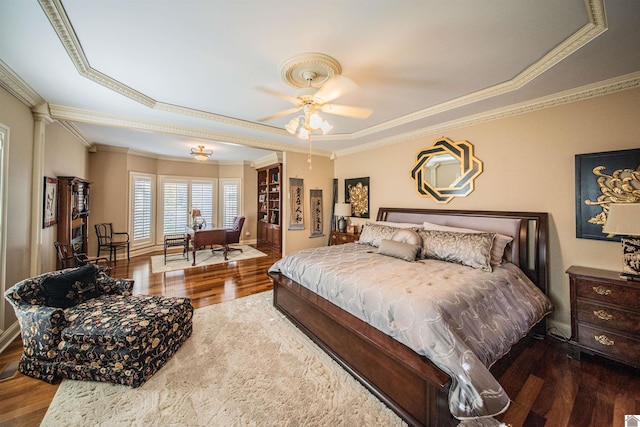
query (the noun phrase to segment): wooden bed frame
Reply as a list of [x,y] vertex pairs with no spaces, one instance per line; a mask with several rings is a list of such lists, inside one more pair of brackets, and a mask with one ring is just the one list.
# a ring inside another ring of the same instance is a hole
[[[442,426],[457,425],[458,421],[453,418],[448,407],[449,376],[432,364],[428,359],[295,282],[282,274],[270,272],[270,276],[274,283],[274,306],[284,314],[317,344],[391,409],[412,426]],[[383,221],[421,224],[425,221],[442,225],[454,226],[485,231],[494,231],[514,237],[514,241],[507,248],[507,258],[516,265],[545,293],[547,285],[547,245],[548,225],[546,213],[379,208],[377,220]],[[508,354],[492,367],[491,372],[503,371],[512,358]],[[544,335],[547,328],[542,320],[532,332]]]

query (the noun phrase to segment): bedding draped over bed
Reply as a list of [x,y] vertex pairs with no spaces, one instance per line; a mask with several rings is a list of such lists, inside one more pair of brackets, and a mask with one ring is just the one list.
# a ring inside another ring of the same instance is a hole
[[510,399],[488,369],[552,309],[550,301],[514,264],[506,263],[488,272],[456,264],[435,260],[406,261],[378,254],[375,247],[354,243],[308,249],[285,256],[271,267],[269,271],[281,273],[402,343],[421,355],[425,356],[452,378],[448,405],[453,416],[459,419],[494,416],[506,410]]

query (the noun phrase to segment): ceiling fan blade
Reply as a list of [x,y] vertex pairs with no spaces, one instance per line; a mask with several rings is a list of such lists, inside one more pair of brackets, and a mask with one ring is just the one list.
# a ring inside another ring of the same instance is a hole
[[332,78],[322,85],[314,95],[314,98],[317,99],[319,104],[325,104],[341,96],[358,88],[358,85],[350,79],[341,75],[337,75]]
[[300,99],[271,89],[263,87],[258,87],[257,89],[264,92],[288,101],[295,105],[297,107],[299,107],[303,105],[303,103]]
[[363,119],[368,118],[372,114],[373,110],[369,108],[350,106],[334,104],[324,104],[319,107],[325,113],[344,116],[358,118]]
[[301,106],[299,107],[295,107],[290,109],[284,110],[279,112],[265,117],[258,120],[260,122],[262,122],[277,118],[291,114],[292,114],[298,111],[303,107]]

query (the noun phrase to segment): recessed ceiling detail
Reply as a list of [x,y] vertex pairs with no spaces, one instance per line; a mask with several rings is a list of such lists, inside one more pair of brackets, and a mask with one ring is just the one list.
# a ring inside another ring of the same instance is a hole
[[[146,5],[129,1],[114,6],[70,0],[39,0],[35,2],[9,2],[0,6],[0,25],[15,29],[0,42],[0,84],[26,105],[50,104],[51,116],[91,143],[110,144],[159,155],[182,157],[190,135],[198,135],[223,158],[233,150],[215,145],[232,141],[247,153],[265,150],[306,152],[305,143],[289,136],[284,127],[300,109],[311,102],[334,127],[330,133],[317,136],[314,154],[342,156],[457,128],[639,86],[640,59],[631,54],[640,48],[640,31],[631,25],[640,10],[633,2],[607,2],[603,0],[563,0],[548,8],[537,8],[528,0],[514,0],[502,6],[468,5],[465,0],[413,3],[410,7],[398,9],[383,2],[373,3],[358,21],[346,18],[362,11],[352,4],[330,5],[318,11],[313,30],[296,18],[313,2],[301,0],[276,14],[273,1],[248,0],[256,14],[243,18],[244,6],[221,0],[193,0],[188,11],[170,2],[155,9],[151,20]],[[327,87],[341,80],[355,82],[358,90],[342,91],[338,106],[327,100]],[[258,37],[251,32],[259,21],[263,23]],[[173,22],[171,33],[163,30],[163,22]],[[259,89],[283,96],[268,98]],[[267,116],[270,121],[262,124],[258,118]],[[446,31],[458,24],[456,32]],[[111,31],[117,21],[118,32]]]

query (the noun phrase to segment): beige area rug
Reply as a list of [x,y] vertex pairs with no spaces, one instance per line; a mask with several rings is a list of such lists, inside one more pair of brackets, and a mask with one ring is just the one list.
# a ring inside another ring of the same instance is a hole
[[266,254],[250,246],[243,245],[235,246],[236,247],[242,248],[242,252],[238,251],[230,251],[227,256],[228,260],[224,260],[223,251],[217,251],[212,253],[211,249],[200,250],[196,252],[196,266],[192,265],[193,261],[192,257],[193,253],[189,251],[189,261],[179,252],[173,252],[167,255],[167,261],[165,266],[164,255],[154,256],[151,257],[152,265],[152,273],[159,273],[217,264],[266,256]]
[[172,359],[155,375],[139,388],[85,381],[63,380],[43,420],[42,426],[303,426],[405,426],[401,420],[293,325],[272,306],[272,290],[236,300],[198,309],[194,316],[194,332]]

